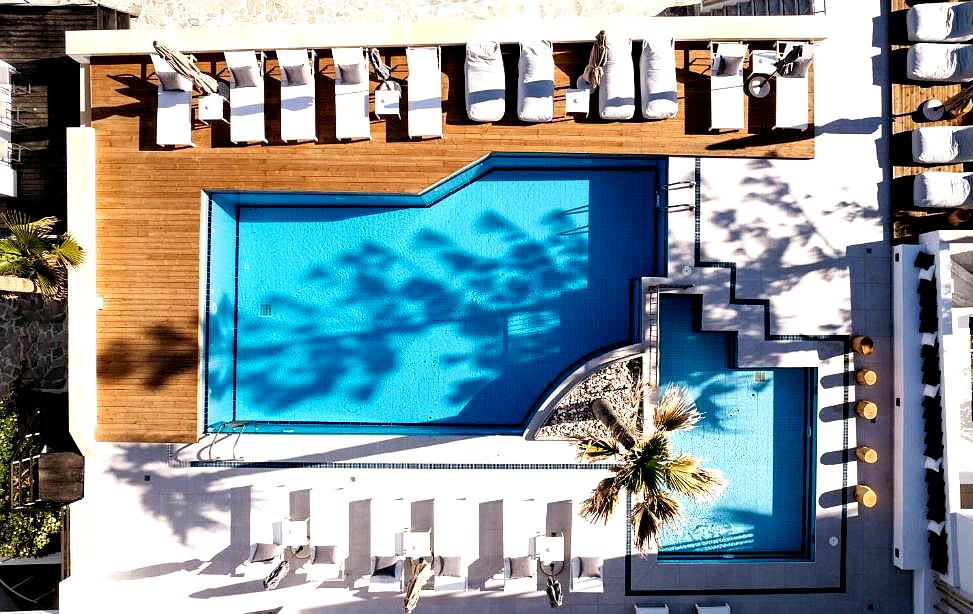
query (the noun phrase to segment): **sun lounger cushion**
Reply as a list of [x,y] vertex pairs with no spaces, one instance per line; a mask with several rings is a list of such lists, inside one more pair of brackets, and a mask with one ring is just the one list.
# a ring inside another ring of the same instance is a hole
[[442,92],[442,81],[440,49],[436,47],[411,47],[406,49],[408,68],[408,131],[410,138],[443,137]]
[[466,45],[465,74],[467,115],[472,121],[483,122],[493,122],[502,119],[505,109],[505,100],[504,96],[505,84],[504,68],[499,43],[492,42],[471,42]]
[[276,544],[263,543],[259,543],[254,545],[253,553],[251,556],[251,562],[267,562],[273,560],[276,556],[278,550]]
[[914,184],[914,205],[922,207],[956,207],[969,208],[973,203],[973,173],[953,172],[939,172],[931,171],[919,174],[916,178]]
[[910,41],[941,42],[960,42],[970,40],[973,36],[973,2],[941,2],[937,3],[918,4],[907,11],[907,28]]
[[642,52],[640,60],[642,112],[643,117],[647,119],[664,119],[676,116],[678,109],[676,91],[676,72],[673,39],[668,36],[653,36],[644,38]]
[[531,565],[532,559],[529,557],[525,556],[523,557],[514,557],[508,558],[509,572],[509,578],[514,579],[531,577],[532,575]]
[[956,162],[973,161],[973,126],[932,126],[914,130],[912,136],[912,149],[914,161],[923,164],[948,164]]
[[579,557],[580,566],[579,567],[578,577],[585,578],[601,578],[601,573],[603,560],[599,557]]
[[375,563],[373,576],[381,576],[396,577],[397,558],[395,557],[377,556],[379,557],[375,557]]
[[634,116],[635,108],[635,82],[630,39],[616,36],[608,36],[606,39],[608,43],[607,58],[601,83],[599,87],[599,114],[602,119],[611,120],[625,120],[630,119]]
[[461,568],[461,557],[445,557],[439,556],[440,569],[438,575],[443,576],[458,577],[462,575]]
[[907,74],[912,79],[926,81],[955,82],[965,82],[973,80],[973,45],[924,43],[918,43],[909,48],[907,55]]
[[553,121],[554,67],[552,44],[548,41],[521,42],[520,49],[518,90],[518,116],[521,121],[536,123]]
[[742,62],[747,53],[747,46],[739,43],[718,43],[713,46],[711,62],[711,76],[710,80],[711,94],[710,108],[711,112],[711,128],[741,130],[744,126],[744,102]]

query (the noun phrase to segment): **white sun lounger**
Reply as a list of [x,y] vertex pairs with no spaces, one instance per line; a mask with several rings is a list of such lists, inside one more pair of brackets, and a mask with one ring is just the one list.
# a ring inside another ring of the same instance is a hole
[[[537,558],[535,552],[535,538],[544,533],[546,519],[545,515],[546,509],[534,500],[504,500],[502,513],[503,553],[504,560],[503,589],[504,593],[520,593],[537,591]],[[526,557],[528,575],[518,577],[516,567]]]
[[307,580],[316,582],[344,580],[345,562],[349,552],[348,544],[349,538],[349,501],[336,490],[310,489],[310,518],[309,527],[311,551],[310,559],[305,566]]
[[603,119],[608,120],[619,121],[631,119],[635,112],[635,80],[631,49],[631,40],[626,37],[607,35],[606,40],[608,47],[602,80],[598,88],[599,94],[599,116]]
[[[370,529],[371,569],[368,581],[368,592],[403,592],[404,557],[399,554],[397,546],[399,534],[409,529],[410,525],[411,510],[409,502],[399,499],[377,499],[370,500]],[[389,575],[375,573],[378,567],[387,565],[395,570]]]
[[917,43],[908,49],[907,56],[907,73],[910,79],[922,81],[953,82],[967,82],[973,80],[973,45],[960,44]]
[[264,52],[244,51],[228,51],[224,53],[230,76],[230,140],[235,143],[267,142],[265,134],[264,109]]
[[710,43],[711,65],[711,129],[743,130],[744,126],[744,107],[743,64],[747,51],[747,45],[740,43]]
[[730,606],[727,604],[703,606],[696,604],[696,610],[697,614],[731,614]]
[[369,72],[363,47],[354,48],[333,48],[332,53],[335,69],[335,101],[336,139],[371,139],[369,105]]
[[243,574],[249,577],[266,576],[281,559],[284,548],[276,543],[274,525],[289,517],[289,489],[280,486],[264,487],[252,486],[250,493],[250,548],[247,560],[242,567]]
[[973,161],[973,126],[931,126],[914,130],[912,134],[912,152],[914,161],[923,164],[951,164],[957,162]]
[[309,53],[305,48],[296,50],[280,50],[276,52],[280,72],[281,92],[281,115],[280,122],[281,140],[286,141],[317,141],[315,107],[315,67],[316,54],[314,50]]
[[161,146],[187,146],[196,147],[191,138],[192,128],[192,84],[189,79],[179,74],[159,55],[150,55],[154,70],[159,80],[158,88],[157,135],[157,144]]
[[809,78],[808,74],[813,54],[813,47],[810,43],[798,42],[779,42],[777,45],[778,59],[784,57],[796,46],[800,46],[801,54],[791,66],[789,74],[779,73],[776,79],[777,90],[776,99],[776,117],[775,128],[805,130],[808,126],[809,100]]
[[552,43],[547,41],[520,42],[520,55],[518,65],[518,117],[520,121],[533,123],[550,122],[553,118],[554,72],[553,49]]
[[642,109],[642,115],[645,119],[658,120],[676,117],[678,110],[676,87],[676,74],[674,40],[670,35],[651,35],[644,38],[640,62],[640,78]]
[[408,133],[411,138],[436,137],[443,138],[442,88],[440,47],[410,47],[406,49],[408,69]]
[[669,614],[669,609],[667,605],[657,606],[643,606],[635,605],[634,608],[635,614]]
[[465,74],[466,106],[468,117],[474,122],[494,122],[502,119],[505,109],[505,78],[500,46],[495,40],[487,42],[471,42],[466,44]]
[[915,178],[913,192],[915,205],[921,207],[970,208],[973,204],[973,173],[967,172],[947,172],[930,171],[921,173]]
[[[437,557],[443,557],[433,566],[437,571],[434,581],[434,590],[439,592],[468,590],[468,570],[470,565],[479,558],[478,511],[476,505],[466,500],[445,499],[435,499],[433,507],[434,522],[433,539],[433,549]],[[458,557],[458,576],[445,565],[455,563]]]
[[[578,503],[574,503],[572,511],[572,519],[570,539],[570,551],[571,555],[570,568],[570,592],[604,592],[604,588],[601,564],[601,558],[606,546],[606,527],[603,523],[593,524],[580,516]],[[582,576],[582,558],[589,559],[583,562],[589,562],[594,558],[598,558],[598,576],[588,575]]]
[[970,40],[973,36],[973,2],[941,2],[937,3],[918,4],[907,11],[907,28],[910,41],[923,42],[961,42]]

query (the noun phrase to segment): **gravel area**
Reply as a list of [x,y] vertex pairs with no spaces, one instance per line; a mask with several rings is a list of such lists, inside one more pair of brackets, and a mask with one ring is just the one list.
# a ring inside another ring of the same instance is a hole
[[590,407],[592,401],[601,397],[609,399],[618,411],[632,423],[639,423],[641,419],[641,357],[636,357],[631,359],[612,363],[595,372],[578,384],[565,396],[552,413],[546,424],[537,431],[535,440],[566,440],[574,436],[582,436],[592,432],[601,436],[608,436],[607,430],[592,414]]

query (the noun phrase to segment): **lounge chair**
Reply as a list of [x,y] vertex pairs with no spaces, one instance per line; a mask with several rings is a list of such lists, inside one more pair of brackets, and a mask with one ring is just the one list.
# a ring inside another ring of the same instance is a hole
[[604,592],[604,587],[602,573],[603,560],[601,555],[604,551],[606,542],[605,537],[606,532],[603,524],[593,524],[580,516],[579,509],[576,504],[573,510],[570,539],[570,551],[571,555],[570,568],[570,592]]
[[311,489],[310,494],[310,520],[309,527],[311,551],[310,558],[305,567],[307,580],[319,582],[344,580],[345,575],[345,561],[348,555],[349,523],[349,505],[347,500],[338,495],[338,490]]
[[606,39],[608,43],[607,56],[601,83],[598,88],[599,92],[599,115],[602,119],[618,121],[631,119],[635,112],[635,80],[631,49],[631,41],[628,37],[608,36]]
[[369,73],[364,49],[360,47],[354,48],[332,48],[335,71],[335,99],[336,139],[371,139],[369,103]]
[[697,614],[731,614],[730,606],[727,604],[703,606],[696,604],[696,610]]
[[404,557],[397,552],[398,535],[410,528],[410,504],[402,499],[372,499],[370,503],[370,532],[371,564],[368,582],[368,592],[400,592],[404,590],[403,583]]
[[711,65],[711,129],[743,130],[744,126],[744,108],[743,63],[747,53],[747,45],[740,43],[710,43]]
[[230,76],[230,140],[235,143],[267,142],[265,134],[264,109],[264,65],[265,57],[263,52],[245,51],[228,51],[224,53]]
[[913,192],[915,205],[921,207],[970,208],[973,204],[973,173],[967,172],[942,172],[931,171],[921,173],[915,178]]
[[942,2],[938,3],[918,4],[907,11],[907,25],[909,40],[919,42],[961,42],[970,40],[973,36],[973,2]]
[[917,43],[908,49],[906,70],[910,79],[922,81],[953,82],[967,82],[973,80],[973,45],[957,44]]
[[471,503],[465,500],[450,500],[436,499],[433,506],[434,526],[434,550],[437,558],[433,566],[436,573],[434,577],[434,591],[463,591],[468,589],[468,569],[470,564],[478,559],[478,528],[476,511]]
[[667,605],[657,606],[644,606],[634,605],[635,614],[669,614],[669,609]]
[[443,132],[441,57],[439,47],[408,47],[406,51],[408,67],[408,133],[411,138],[436,137],[442,138]]
[[537,591],[537,571],[538,563],[535,553],[534,538],[544,533],[546,516],[540,505],[532,500],[523,501],[511,500],[504,500],[502,513],[503,523],[503,555],[504,559],[503,588],[504,593],[520,593]]
[[775,128],[806,130],[808,126],[809,100],[809,70],[811,61],[813,57],[813,47],[810,43],[790,42],[778,42],[777,47],[778,60],[785,57],[796,47],[800,47],[800,55],[777,75],[776,114]]
[[278,486],[270,487],[262,487],[252,486],[250,494],[250,548],[248,556],[242,567],[244,575],[250,577],[266,576],[283,558],[283,547],[278,544],[275,538],[274,525],[289,517],[289,492],[286,488]]
[[191,137],[192,129],[192,84],[189,79],[179,74],[160,56],[152,54],[151,59],[158,81],[157,144],[161,146],[196,146]]
[[554,74],[553,47],[550,41],[534,41],[520,43],[520,56],[518,66],[518,117],[521,121],[533,123],[549,122],[553,120]]
[[912,152],[914,161],[923,164],[950,164],[958,162],[973,161],[973,126],[931,126],[914,130],[912,134]]
[[280,50],[276,52],[280,72],[281,90],[281,115],[280,122],[281,140],[286,141],[317,141],[315,105],[315,68],[316,54],[313,50],[300,49],[296,50]]
[[505,80],[503,64],[499,42],[491,41],[489,42],[472,42],[466,44],[465,78],[467,115],[473,122],[494,122],[502,119],[505,109]]
[[645,37],[640,60],[640,79],[642,107],[642,115],[645,119],[658,120],[676,117],[678,110],[676,87],[676,75],[674,39],[667,35],[653,35]]

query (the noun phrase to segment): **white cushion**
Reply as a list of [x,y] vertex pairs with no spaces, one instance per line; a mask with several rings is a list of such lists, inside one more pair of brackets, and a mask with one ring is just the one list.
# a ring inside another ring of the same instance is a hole
[[960,126],[933,126],[914,130],[912,134],[912,145],[913,161],[924,164],[947,164],[956,162],[973,161],[973,126],[968,127]]
[[553,121],[554,67],[552,44],[548,41],[521,42],[520,49],[518,90],[518,116],[521,121],[537,123]]
[[504,71],[499,42],[477,42],[466,44],[465,78],[467,115],[471,120],[479,122],[493,122],[502,119],[505,109],[505,99],[504,95],[505,83]]
[[922,207],[958,207],[969,208],[973,202],[973,173],[928,171],[920,174],[915,178],[914,187],[914,205]]
[[438,47],[418,47],[406,49],[408,69],[408,131],[410,137],[442,137],[443,133],[442,94],[441,67]]
[[963,82],[973,80],[973,45],[925,43],[918,43],[907,50],[907,74],[912,79],[926,81]]
[[171,145],[193,145],[191,138],[192,126],[192,91],[165,91],[160,87],[158,93],[157,132],[157,144],[162,146]]
[[664,119],[676,116],[678,109],[676,90],[676,75],[675,58],[672,38],[668,36],[654,36],[644,38],[642,52],[640,60],[642,112],[643,117],[647,119]]
[[943,2],[939,3],[918,4],[907,11],[907,28],[910,41],[941,42],[960,42],[970,40],[973,36],[973,2]]
[[602,119],[613,120],[624,120],[631,119],[635,112],[635,87],[634,70],[631,51],[631,40],[627,38],[609,36],[605,37],[608,45],[607,56],[604,72],[599,88],[599,114]]

